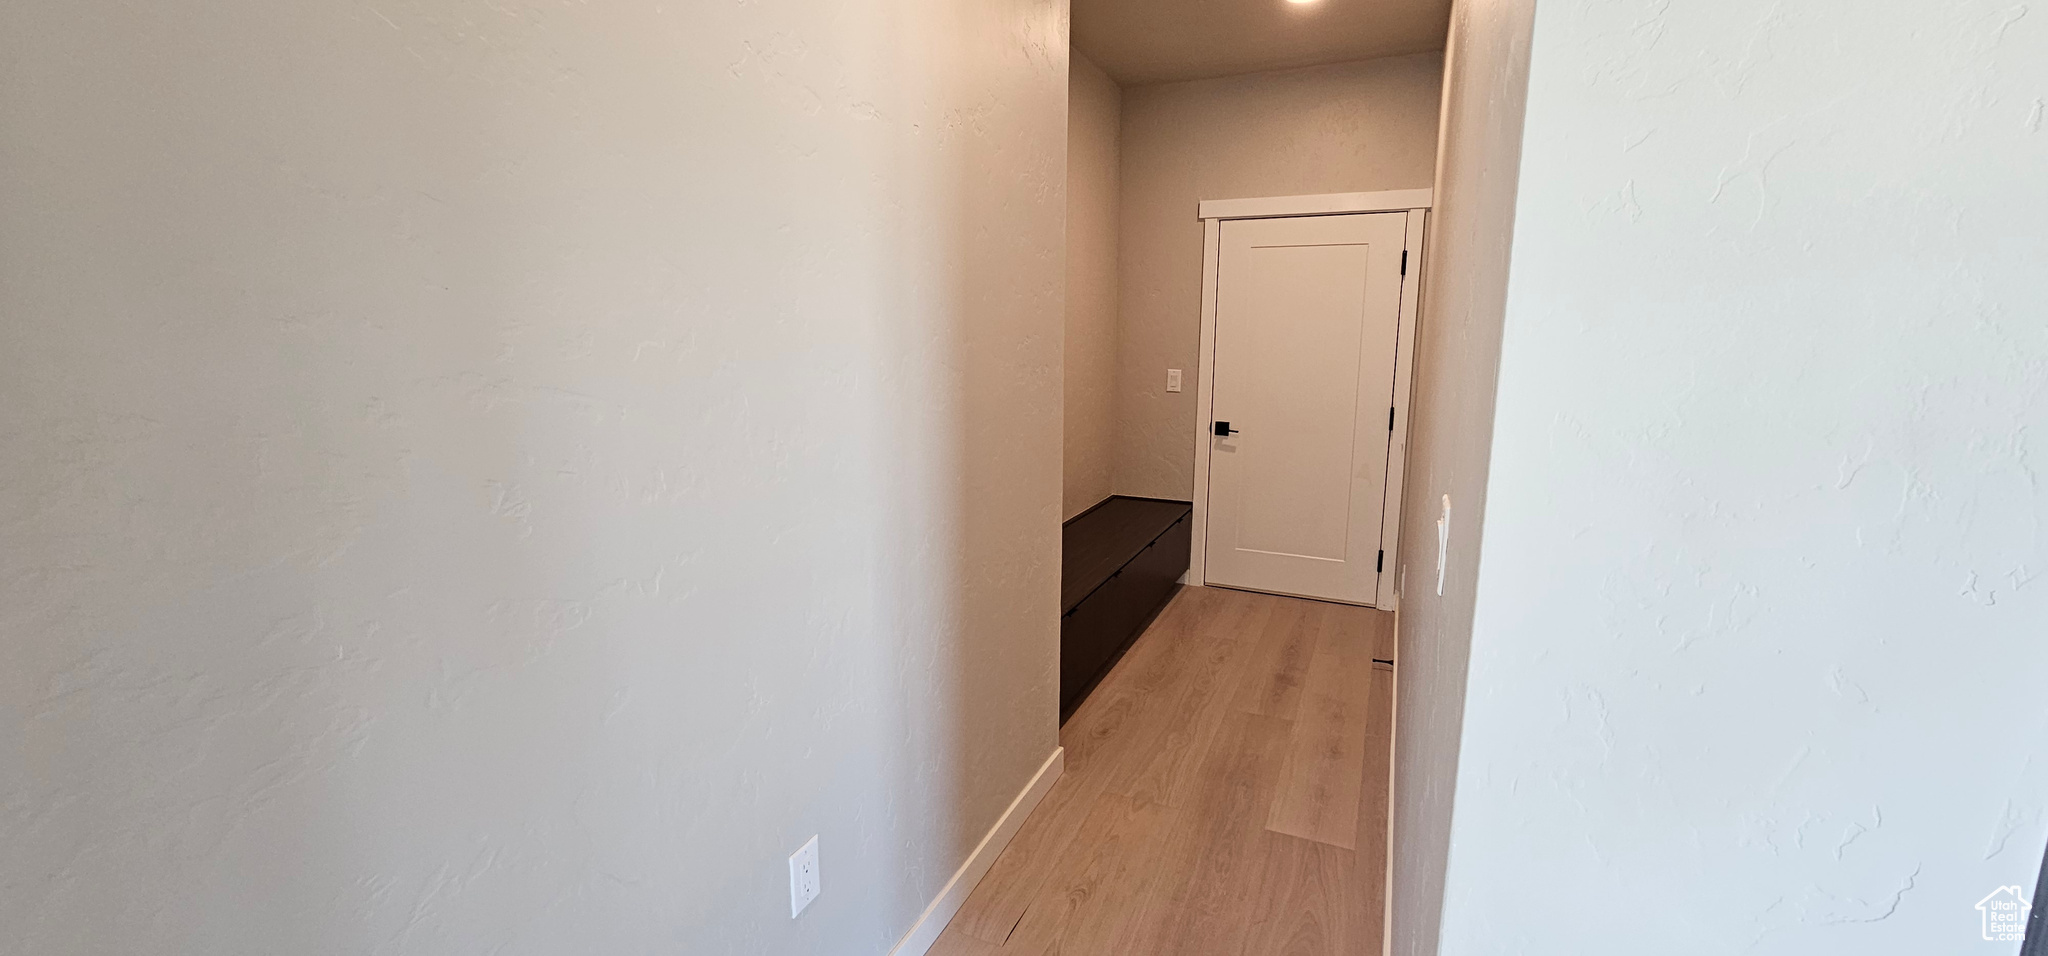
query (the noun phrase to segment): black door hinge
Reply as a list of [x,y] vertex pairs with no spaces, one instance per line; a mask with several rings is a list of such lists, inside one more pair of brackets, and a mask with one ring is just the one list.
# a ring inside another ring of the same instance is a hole
[[1402,256],[1400,274],[1403,276],[1407,275],[1408,271],[1409,252],[1404,250]]
[[1394,430],[1395,426],[1396,408],[1390,407],[1389,418],[1389,429],[1390,431]]
[[1378,552],[1378,559],[1376,565],[1376,572],[1383,572],[1384,568],[1384,563],[1385,553],[1383,549]]

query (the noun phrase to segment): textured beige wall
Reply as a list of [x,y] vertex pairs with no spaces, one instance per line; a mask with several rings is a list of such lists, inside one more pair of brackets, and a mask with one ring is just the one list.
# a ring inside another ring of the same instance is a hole
[[2048,482],[2048,230],[2048,18],[2006,0],[1560,3],[1536,1],[1523,142],[1443,914],[1443,956],[1797,956],[2019,953],[2017,939],[1985,946],[1976,902],[2007,885],[2031,895],[2048,838],[2048,639]]
[[1077,50],[1070,61],[1067,183],[1067,252],[1064,396],[1064,515],[1069,518],[1111,495],[1114,464],[1118,292],[1117,287],[1121,93],[1116,83]]
[[[1115,491],[1121,494],[1188,499],[1193,489],[1195,400],[1200,317],[1202,229],[1196,215],[1200,200],[1426,187],[1431,184],[1436,151],[1442,56],[1423,54],[1299,70],[1126,89],[1122,130],[1123,174]],[[1185,391],[1174,395],[1165,391],[1167,368],[1185,369]]]
[[[1437,204],[1428,229],[1405,491],[1398,650],[1399,672],[1395,788],[1393,800],[1391,912],[1393,956],[1430,956],[1436,952],[1445,879],[1484,505],[1507,292],[1534,0],[1459,0],[1454,9],[1447,60]],[[1436,594],[1436,524],[1446,494],[1454,499],[1443,595]]]
[[[1055,746],[1067,10],[1063,1],[722,4],[125,2],[14,0],[0,7],[0,586],[0,953],[886,954]],[[788,915],[785,859],[820,833],[824,892],[799,921]]]

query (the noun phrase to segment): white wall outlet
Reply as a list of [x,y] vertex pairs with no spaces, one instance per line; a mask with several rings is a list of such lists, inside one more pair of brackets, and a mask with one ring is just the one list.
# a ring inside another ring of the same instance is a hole
[[790,898],[792,919],[796,918],[820,894],[819,849],[819,838],[814,835],[802,848],[789,858]]
[[1167,383],[1166,390],[1171,393],[1178,393],[1182,391],[1182,369],[1167,369]]

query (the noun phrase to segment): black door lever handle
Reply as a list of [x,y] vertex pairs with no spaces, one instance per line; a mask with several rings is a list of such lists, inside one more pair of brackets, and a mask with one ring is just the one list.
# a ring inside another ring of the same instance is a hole
[[1238,434],[1240,430],[1232,429],[1229,421],[1218,421],[1214,423],[1214,434],[1218,437],[1229,437],[1227,436]]

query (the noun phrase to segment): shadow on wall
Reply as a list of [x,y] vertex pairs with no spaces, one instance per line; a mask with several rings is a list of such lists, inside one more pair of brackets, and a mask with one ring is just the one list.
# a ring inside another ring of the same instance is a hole
[[[200,12],[36,0],[0,9],[0,35],[34,90],[0,99],[0,122],[33,148],[0,151],[0,315],[0,529],[0,879],[7,952],[887,952],[1056,744],[1065,6],[1024,0],[960,9],[925,0],[856,12],[810,2],[687,10],[510,7],[477,21],[418,10],[283,7],[237,0]],[[824,895],[791,922],[783,860],[812,834],[821,834]]]
[[[1402,519],[1405,527],[1398,642],[1399,680],[1392,820],[1391,953],[1395,956],[1434,956],[1438,945],[1459,755],[1508,282],[1534,11],[1534,0],[1461,0],[1454,9],[1445,69],[1435,214],[1430,222],[1416,360],[1416,379]],[[1433,535],[1447,496],[1451,503],[1441,589]]]
[[[875,259],[878,274],[894,269],[887,314],[926,318],[886,323],[880,364],[897,384],[882,402],[893,411],[881,437],[890,450],[878,477],[896,517],[878,527],[875,563],[896,606],[881,633],[906,636],[884,659],[895,671],[882,685],[903,687],[902,739],[929,743],[906,749],[893,790],[915,804],[907,830],[926,820],[935,850],[897,862],[916,874],[907,915],[920,914],[1058,745],[1057,732],[1066,181],[1067,32],[1065,4],[1006,0],[995,15],[1011,38],[997,57],[967,44],[944,44],[900,53],[930,71],[903,99],[920,104],[948,90],[955,99],[916,125],[938,131],[930,140],[894,139],[895,195],[918,196],[914,204],[878,206],[874,214],[908,217],[897,251]],[[984,32],[990,15],[928,3],[914,17]]]

